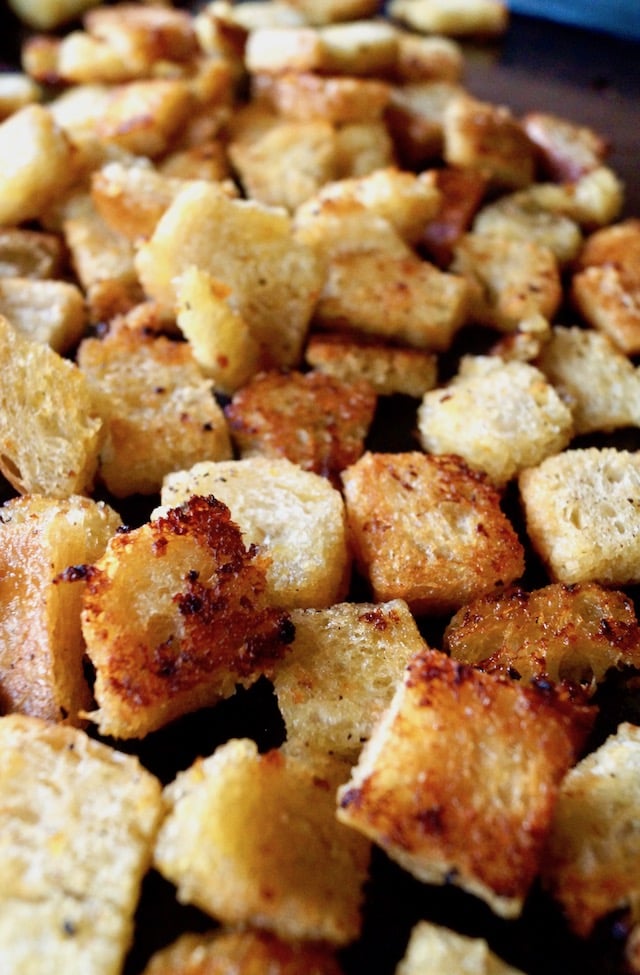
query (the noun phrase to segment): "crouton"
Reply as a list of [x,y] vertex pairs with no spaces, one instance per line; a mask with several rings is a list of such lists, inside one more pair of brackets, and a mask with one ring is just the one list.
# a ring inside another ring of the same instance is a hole
[[414,613],[437,615],[453,611],[472,598],[502,589],[520,577],[524,567],[524,554],[514,528],[501,510],[499,493],[482,475],[471,471],[458,456],[436,457],[415,452],[388,454],[366,452],[358,462],[343,472],[345,502],[355,558],[377,601],[404,598]]
[[245,51],[245,65],[250,74],[257,73],[312,72],[318,71],[323,65],[324,49],[319,31],[311,27],[285,27],[259,28],[250,32],[247,41]]
[[370,383],[377,395],[388,396],[396,393],[418,398],[435,386],[437,379],[437,358],[435,354],[412,348],[403,348],[383,344],[374,340],[361,339],[337,333],[312,333],[306,345],[305,360],[314,369],[344,382],[352,382],[363,379]]
[[401,599],[385,603],[347,603],[335,604],[326,609],[293,611],[292,617],[296,635],[287,657],[277,664],[273,680],[275,691],[287,732],[286,750],[306,753],[325,752],[353,763],[382,713],[390,702],[410,657],[424,647],[424,641],[406,604]]
[[606,334],[593,329],[557,326],[552,329],[549,341],[543,345],[536,364],[558,391],[571,410],[575,433],[579,435],[640,425],[640,371]]
[[160,783],[138,761],[88,737],[84,732],[18,714],[0,717],[0,831],[4,877],[0,899],[0,941],[5,975],[18,975],[30,971],[62,971],[75,975],[89,970],[97,975],[115,975],[122,970],[134,933],[134,918],[143,878],[150,865],[153,844],[162,812]]
[[185,186],[184,181],[165,176],[147,165],[126,166],[122,163],[112,162],[94,172],[91,179],[91,196],[96,209],[112,230],[133,241],[151,236],[160,218],[177,194]]
[[475,322],[507,333],[514,332],[524,320],[540,316],[551,321],[559,308],[562,298],[562,286],[557,258],[549,248],[529,240],[518,240],[494,234],[467,233],[456,245],[450,271],[464,277],[469,287],[469,316]]
[[0,314],[9,320],[15,329],[29,339],[47,344],[57,352],[62,354],[70,351],[80,339],[85,329],[86,315],[84,299],[80,290],[72,283],[61,280],[35,280],[19,277],[0,278]]
[[570,293],[573,304],[587,324],[609,336],[620,350],[628,355],[637,355],[640,351],[640,286],[629,287],[622,271],[614,265],[592,265],[577,273],[572,277]]
[[376,404],[376,395],[366,381],[346,383],[316,371],[307,373],[271,371],[258,374],[235,394],[225,409],[232,441],[242,457],[286,457],[304,469],[325,476],[334,484],[339,484],[339,473],[361,456],[367,432],[372,421]]
[[464,67],[464,57],[461,45],[449,37],[433,35],[429,36],[420,35],[408,30],[398,29],[398,50],[395,71],[395,75],[400,82],[424,81],[433,80],[459,82],[462,78]]
[[395,164],[396,160],[393,141],[384,120],[376,120],[368,122],[351,122],[338,126],[336,130],[336,178],[359,177]]
[[480,209],[473,222],[473,232],[517,240],[534,242],[550,249],[560,264],[565,266],[577,256],[583,243],[583,236],[579,223],[559,210],[560,202],[549,198],[555,194],[545,194],[540,183],[532,187],[502,196],[496,201],[487,204]]
[[383,76],[394,68],[397,60],[398,46],[398,36],[393,26],[381,20],[369,19],[324,25],[318,29],[322,45],[322,58],[321,69],[328,74],[334,73],[361,76]]
[[379,4],[378,0],[287,0],[287,6],[300,14],[309,23],[318,25],[357,20],[373,16],[378,12]]
[[584,269],[591,266],[613,266],[619,268],[625,280],[634,285],[638,278],[638,263],[640,259],[640,218],[629,218],[592,232],[587,238],[576,263],[577,269]]
[[158,61],[180,62],[190,62],[199,52],[191,14],[187,11],[154,5],[144,6],[123,2],[113,8],[103,4],[87,12],[83,20],[86,31],[92,36],[104,41],[130,63],[138,65],[140,76],[150,72]]
[[394,975],[441,975],[446,971],[463,971],[469,975],[524,975],[520,971],[506,964],[491,951],[487,942],[484,938],[462,935],[448,928],[426,921],[419,921],[412,928],[404,956],[396,967]]
[[233,520],[241,530],[246,544],[256,546],[269,560],[265,571],[268,597],[273,605],[289,608],[305,608],[329,606],[345,597],[350,577],[351,560],[346,537],[346,516],[341,495],[321,476],[301,468],[285,458],[254,457],[249,459],[198,463],[189,470],[172,472],[164,478],[161,494],[161,505],[174,508],[193,495],[215,496],[229,508]]
[[0,315],[0,360],[3,376],[0,397],[0,470],[17,491],[24,494],[43,494],[50,497],[64,498],[74,494],[89,493],[93,486],[100,444],[101,425],[87,381],[75,364],[63,358],[48,346],[24,337]]
[[389,15],[417,31],[427,33],[450,35],[457,37],[476,36],[492,36],[504,33],[508,25],[509,14],[508,7],[502,0],[392,0],[389,7]]
[[284,211],[266,207],[253,201],[232,200],[215,184],[196,183],[181,191],[160,220],[152,237],[137,251],[136,266],[146,293],[170,313],[175,309],[175,278],[192,266],[205,270],[230,288],[234,308],[243,319],[260,345],[262,355],[269,363],[286,366],[298,363],[314,305],[321,286],[323,271],[321,262],[312,250],[295,239],[291,221]]
[[133,153],[153,158],[163,154],[167,150],[181,127],[186,121],[194,105],[194,97],[186,81],[181,79],[159,78],[132,82],[114,88],[96,125],[97,134],[100,139],[113,143]]
[[295,238],[313,250],[322,264],[325,275],[327,265],[337,256],[364,253],[386,253],[390,259],[407,259],[416,257],[413,250],[390,222],[360,201],[345,195],[332,194],[326,197],[316,195],[297,208],[293,221]]
[[425,226],[417,243],[420,252],[424,253],[440,267],[445,268],[450,264],[456,245],[469,229],[475,215],[482,202],[486,187],[486,180],[481,174],[471,170],[456,169],[452,167],[445,167],[434,171],[435,182],[439,195],[439,205],[436,214]]
[[5,119],[20,109],[28,105],[42,100],[42,92],[40,86],[26,74],[18,71],[13,72],[6,70],[0,76],[0,121]]
[[521,123],[530,140],[534,143],[544,171],[549,178],[558,182],[574,182],[582,176],[600,166],[605,160],[609,150],[609,144],[605,138],[588,126],[579,124],[549,112],[531,111],[522,116]]
[[477,170],[495,186],[504,189],[522,188],[532,182],[535,174],[535,155],[533,146],[524,130],[507,107],[482,101],[466,93],[447,102],[443,113],[444,159],[447,164]]
[[63,236],[70,253],[71,263],[82,288],[87,292],[94,285],[104,282],[114,282],[132,293],[138,285],[134,262],[134,249],[132,241],[110,227],[96,208],[90,194],[81,193],[76,197],[62,221]]
[[453,659],[478,667],[487,672],[499,672],[521,681],[546,680],[569,683],[592,696],[611,668],[637,667],[640,654],[638,647],[639,628],[632,602],[623,592],[609,590],[595,583],[567,585],[556,583],[530,592],[517,588],[472,601],[455,614],[445,630],[443,647]]
[[107,505],[78,496],[57,500],[32,495],[7,501],[0,509],[0,693],[3,712],[18,711],[48,720],[80,724],[80,711],[90,706],[91,696],[82,665],[84,646],[80,626],[82,582],[87,566],[103,554],[108,541],[121,524],[120,517]]
[[58,235],[42,231],[19,228],[0,228],[0,278],[12,277],[29,278],[37,280],[62,277],[64,258],[64,251],[61,239]]
[[429,79],[403,82],[392,87],[390,103],[385,116],[398,156],[405,167],[412,169],[420,168],[441,158],[444,147],[444,121],[445,111],[449,103],[461,96],[465,92],[457,80]]
[[304,942],[284,941],[267,931],[222,929],[203,935],[185,933],[168,946],[155,952],[144,969],[142,975],[208,975],[213,975],[220,966],[231,965],[234,975],[251,975],[252,971],[267,971],[272,975],[343,975],[335,952],[329,946]]
[[[270,669],[292,638],[292,629],[285,612],[271,608],[266,597],[265,569],[268,557],[245,548],[239,528],[231,521],[227,507],[213,498],[195,497],[152,522],[112,538],[105,553],[90,570],[83,601],[82,628],[89,656],[96,669],[95,697],[99,708],[89,715],[103,733],[122,738],[141,737],[181,715],[216,702],[234,693],[237,684],[248,685]],[[138,579],[145,578],[145,589],[139,590]]]
[[338,820],[367,836],[420,881],[432,884],[452,883],[486,902],[498,916],[516,918],[538,872],[560,782],[574,761],[593,720],[587,707],[577,708],[546,688],[523,687],[511,680],[487,674],[451,660],[443,653],[426,649],[413,657],[390,705],[363,750],[349,781],[338,789]]
[[571,412],[541,371],[527,363],[515,361],[505,362],[495,356],[463,356],[458,373],[445,385],[425,393],[418,410],[417,420],[420,443],[425,451],[438,455],[456,453],[464,458],[471,468],[485,472],[498,487],[503,487],[524,468],[534,466],[546,457],[559,452],[568,445],[573,435],[573,424]]
[[369,858],[369,842],[335,820],[335,787],[346,776],[347,766],[337,762],[319,775],[316,765],[274,750],[259,755],[254,741],[234,738],[181,774],[165,788],[164,799],[168,812],[157,839],[154,857],[155,868],[176,885],[179,901],[194,904],[225,924],[255,925],[270,931],[287,940],[323,941],[340,947],[356,939],[361,929],[360,907]]
[[10,5],[17,15],[29,26],[38,30],[52,30],[78,17],[94,4],[97,0],[10,0]]
[[569,584],[590,581],[617,587],[640,581],[640,455],[610,447],[600,448],[568,449],[519,474],[519,487],[526,518],[526,527],[531,543],[545,565],[552,580]]
[[253,75],[251,81],[253,98],[268,105],[274,111],[285,118],[300,121],[319,119],[333,125],[342,125],[347,123],[376,121],[380,119],[389,101],[390,92],[388,83],[374,79],[345,76],[323,76],[308,72],[290,72],[276,75],[264,74]]
[[638,854],[638,833],[635,825],[640,786],[640,728],[623,722],[614,734],[567,773],[561,787],[541,868],[542,883],[559,905],[572,930],[582,937],[588,937],[600,919],[620,909],[627,908],[636,919],[640,892],[637,872],[634,868]]

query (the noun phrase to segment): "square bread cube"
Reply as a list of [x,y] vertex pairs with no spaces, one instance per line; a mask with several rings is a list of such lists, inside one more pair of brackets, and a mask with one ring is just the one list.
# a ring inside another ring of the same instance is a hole
[[231,437],[241,457],[285,457],[303,468],[326,477],[336,486],[340,486],[339,473],[361,456],[366,436],[373,419],[377,396],[366,381],[344,382],[318,371],[298,372],[271,371],[259,373],[235,393],[225,410]]
[[508,965],[493,953],[485,939],[460,934],[448,928],[426,921],[418,921],[412,929],[405,953],[395,970],[394,975],[442,975],[446,972],[464,972],[464,975],[524,975],[520,971]]
[[255,545],[269,558],[266,568],[267,593],[273,605],[289,608],[318,608],[329,606],[345,597],[350,578],[351,557],[347,541],[346,515],[341,494],[322,476],[303,469],[286,458],[253,457],[245,459],[198,463],[188,470],[171,472],[163,480],[160,503],[168,508],[176,507],[193,495],[214,496],[228,507],[233,520],[241,530],[246,546]]
[[485,901],[497,916],[516,918],[538,871],[560,781],[573,762],[593,721],[588,708],[575,708],[546,687],[523,687],[516,681],[487,674],[451,660],[446,654],[426,649],[410,660],[402,683],[362,752],[350,778],[338,791],[338,820],[369,837],[418,880],[432,884],[451,883]]
[[14,227],[0,228],[0,278],[26,278],[36,280],[44,280],[50,278],[61,278],[65,256],[63,245],[59,235],[43,231]]
[[286,750],[327,752],[355,763],[363,744],[369,737],[373,726],[391,700],[408,660],[424,646],[424,641],[406,604],[401,599],[385,603],[348,603],[336,604],[326,609],[293,611],[292,617],[296,635],[288,654],[276,667],[273,678],[275,691],[287,731]]
[[356,560],[363,575],[368,580],[376,600],[404,599],[415,614],[438,615],[454,611],[472,598],[502,589],[519,578],[524,569],[524,551],[513,526],[501,510],[499,493],[482,474],[472,471],[461,458],[451,455],[437,457],[412,451],[396,454],[366,452],[360,460],[342,473],[348,521]]
[[391,16],[406,24],[414,30],[429,34],[442,34],[460,37],[471,36],[489,36],[502,34],[508,26],[509,14],[508,6],[501,0],[392,0],[389,10]]
[[459,371],[446,385],[425,393],[418,410],[417,419],[420,442],[424,450],[433,454],[460,454],[472,468],[485,472],[496,486],[503,487],[524,468],[534,466],[546,457],[559,452],[567,446],[573,434],[572,413],[541,371],[527,363],[515,361],[505,362],[497,356],[464,356],[460,364]]
[[142,879],[151,865],[152,849],[162,812],[160,783],[137,760],[89,738],[84,732],[20,715],[0,717],[0,850],[4,867],[0,907],[0,953],[3,975],[24,975],[28,972],[51,975],[62,972],[72,975],[119,975],[133,940],[134,920]]
[[72,351],[82,336],[86,323],[86,314],[84,298],[80,290],[75,284],[62,280],[41,280],[19,277],[0,277],[0,314],[9,320],[15,329],[28,338],[48,345],[61,355]]
[[637,583],[640,579],[640,455],[611,447],[593,448],[567,450],[521,473],[518,482],[530,540],[546,567],[552,580],[569,584],[590,581],[616,587]]
[[110,539],[122,524],[119,515],[105,504],[77,496],[58,500],[32,495],[7,501],[0,509],[0,680],[3,709],[7,712],[18,711],[52,721],[80,724],[80,712],[90,707],[92,698],[83,670],[84,643],[79,625],[85,568],[102,555]]
[[154,336],[122,326],[103,337],[83,339],[78,350],[77,363],[90,389],[103,422],[104,437],[99,460],[99,476],[113,496],[124,497],[134,494],[153,494],[159,491],[164,475],[173,470],[187,467],[200,460],[219,460],[231,457],[231,444],[224,413],[214,398],[211,382],[204,378],[187,343],[174,341],[164,336]]
[[335,75],[326,77],[310,72],[292,72],[275,75],[255,73],[251,79],[251,92],[255,101],[265,104],[281,117],[298,121],[320,119],[334,125],[342,125],[349,123],[380,121],[389,102],[390,90],[388,83],[375,79]]
[[487,178],[492,185],[503,190],[524,188],[534,181],[536,160],[534,147],[520,123],[507,107],[482,101],[465,93],[447,103],[443,115],[444,159],[448,165],[477,170]]
[[205,759],[200,759],[165,788],[164,796],[167,813],[157,839],[154,857],[155,868],[176,885],[178,900],[197,906],[225,924],[259,926],[287,940],[323,941],[341,947],[356,939],[360,933],[362,889],[367,876],[370,845],[361,835],[337,822],[335,811],[335,790],[346,775],[347,766],[340,762],[327,766],[321,776],[316,765],[275,750],[259,755],[254,741],[233,738]]
[[528,136],[535,145],[545,173],[551,179],[557,182],[573,182],[585,174],[599,167],[604,161],[610,148],[606,139],[593,129],[552,113],[535,110],[526,113],[520,121]]
[[245,547],[239,528],[231,521],[227,507],[212,497],[194,497],[154,521],[111,538],[105,553],[89,570],[80,621],[88,655],[96,670],[94,692],[98,708],[89,715],[102,733],[119,738],[139,738],[181,716],[233,695],[237,685],[249,686],[263,673],[270,674],[274,660],[283,654],[294,635],[286,612],[271,607],[266,593],[265,556]]
[[471,170],[462,170],[445,166],[435,171],[435,181],[440,197],[439,209],[433,219],[424,227],[418,242],[418,249],[424,253],[440,267],[447,268],[452,260],[455,247],[469,229],[475,215],[482,203],[487,184],[486,179],[478,172]]
[[572,930],[581,937],[588,937],[599,920],[616,911],[628,909],[637,924],[640,901],[640,881],[636,867],[640,853],[640,839],[637,826],[637,811],[640,798],[640,728],[623,722],[614,734],[567,773],[560,790],[542,864],[542,883],[561,908]]
[[464,90],[457,79],[418,79],[405,81],[392,86],[390,103],[385,116],[399,157],[403,165],[411,169],[418,169],[441,159],[444,146],[444,120],[445,110],[449,103],[463,94]]

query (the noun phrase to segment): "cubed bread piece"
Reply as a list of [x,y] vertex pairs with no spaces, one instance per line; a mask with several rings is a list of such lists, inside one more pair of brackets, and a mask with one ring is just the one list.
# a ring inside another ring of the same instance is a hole
[[429,351],[442,352],[449,348],[455,335],[466,322],[469,308],[469,287],[463,276],[442,271],[429,262],[414,255],[395,257],[382,250],[340,253],[330,260],[323,289],[314,312],[314,321],[327,328],[348,328],[360,334],[371,335]]
[[342,969],[334,950],[326,945],[304,942],[284,941],[268,931],[252,930],[222,929],[202,935],[188,933],[182,934],[176,941],[155,952],[144,969],[141,975],[219,975],[226,969],[236,975],[255,975],[259,972],[267,972],[271,975],[342,975]]
[[101,424],[86,378],[74,363],[63,358],[48,346],[23,337],[0,315],[0,360],[3,378],[0,393],[0,471],[19,493],[40,494],[61,498],[90,492],[97,466],[101,432]]
[[0,225],[7,226],[18,224],[41,216],[56,197],[63,193],[75,176],[73,148],[49,109],[39,104],[32,104],[20,109],[0,124],[0,171],[2,175],[2,197],[0,203]]
[[43,92],[39,85],[24,72],[5,70],[0,76],[0,122],[22,108],[33,103],[39,103],[43,97]]
[[11,0],[10,5],[17,15],[30,27],[39,30],[48,31],[56,28],[67,22],[75,19],[97,2],[97,0]]
[[331,23],[356,20],[374,16],[378,12],[379,4],[378,0],[287,0],[287,6],[300,14],[309,23],[321,25]]
[[324,198],[316,195],[296,209],[293,221],[295,238],[315,252],[325,271],[326,265],[338,256],[365,253],[378,253],[384,251],[389,258],[402,259],[415,257],[413,250],[391,223],[358,200],[341,195]]
[[440,267],[446,268],[451,263],[455,246],[469,229],[476,212],[482,203],[487,183],[486,179],[477,171],[445,167],[433,171],[440,198],[437,214],[426,224],[418,241],[418,247],[421,252],[426,254]]
[[295,239],[291,221],[284,211],[266,207],[253,201],[233,200],[216,184],[196,183],[181,192],[161,218],[152,237],[138,252],[136,262],[142,284],[148,294],[170,312],[174,311],[175,297],[174,280],[191,266],[199,267],[230,288],[234,307],[247,324],[261,348],[264,358],[272,364],[293,365],[299,360],[310,318],[322,284],[323,264],[312,250]]
[[363,750],[350,778],[338,791],[338,819],[367,836],[419,880],[432,884],[452,883],[484,900],[500,917],[517,918],[537,874],[560,780],[571,766],[592,722],[588,708],[575,708],[545,687],[521,687],[517,682],[484,673],[454,661],[439,651],[425,650],[413,657],[390,705]]
[[195,96],[186,80],[178,78],[151,78],[114,87],[96,124],[96,133],[99,139],[117,146],[137,155],[154,158],[163,154],[186,122],[195,104]]
[[178,776],[163,792],[168,812],[158,836],[154,858],[156,868],[177,887],[178,900],[197,906],[226,924],[254,925],[271,931],[288,940],[324,941],[340,947],[356,939],[360,933],[362,889],[368,870],[369,843],[359,834],[337,822],[335,814],[335,788],[346,776],[348,767],[339,761],[327,766],[321,776],[316,765],[275,750],[260,755],[253,740],[234,738]]
[[579,270],[592,266],[615,266],[621,271],[624,280],[636,285],[640,277],[640,218],[629,218],[599,229],[590,234],[585,241],[576,263]]
[[390,103],[385,116],[398,155],[403,165],[411,169],[419,168],[440,159],[444,146],[444,117],[447,106],[465,92],[458,80],[438,79],[405,81],[392,87]]
[[324,72],[360,76],[384,76],[394,69],[397,60],[398,46],[398,35],[393,25],[381,19],[370,18],[323,25],[318,30],[323,48],[321,68]]
[[514,528],[500,508],[500,495],[484,476],[470,470],[463,460],[456,456],[437,457],[416,452],[389,454],[368,452],[342,474],[347,514],[356,559],[377,600],[404,599],[416,614],[444,614],[457,609],[472,598],[502,589],[520,577],[524,568],[524,553]]
[[376,120],[368,122],[352,122],[336,127],[336,156],[337,178],[363,176],[396,163],[394,145],[385,120]]
[[109,540],[121,524],[119,515],[105,504],[77,496],[62,501],[32,495],[7,501],[0,509],[0,692],[3,710],[9,712],[18,711],[48,720],[80,724],[80,711],[91,705],[91,695],[83,670],[84,645],[80,625],[81,603],[86,567],[102,555]]
[[553,580],[568,583],[595,581],[614,587],[637,583],[640,579],[640,455],[611,447],[593,448],[566,450],[519,474],[519,487],[526,518],[526,528],[531,542],[546,566]]
[[345,76],[323,76],[309,72],[288,72],[283,74],[254,74],[250,80],[253,98],[268,105],[270,109],[285,118],[300,121],[319,119],[333,125],[380,120],[391,96],[388,83],[374,79]]
[[470,602],[454,615],[444,632],[443,647],[453,659],[478,667],[487,672],[498,672],[525,682],[545,679],[577,686],[590,695],[594,693],[611,668],[637,667],[640,662],[640,632],[632,601],[622,592],[607,589],[595,583],[568,585],[556,583],[531,592],[515,587],[504,593],[492,594]]
[[640,798],[640,728],[623,722],[614,734],[567,773],[560,790],[542,865],[541,876],[543,884],[560,906],[572,930],[582,937],[589,937],[599,919],[626,908],[637,923],[640,902],[640,884],[636,866],[640,850],[640,839],[637,827],[637,811]]
[[640,371],[607,335],[592,329],[556,326],[552,330],[550,340],[543,345],[536,364],[558,391],[571,410],[576,435],[640,425]]
[[463,972],[467,975],[524,975],[520,971],[508,965],[491,951],[487,942],[484,938],[462,935],[448,928],[426,921],[419,921],[413,926],[404,956],[396,967],[394,975],[441,975],[445,972]]
[[339,473],[359,458],[363,452],[365,439],[374,416],[377,395],[364,379],[347,383],[320,372],[291,372],[271,371],[258,374],[235,394],[225,410],[231,437],[241,457],[285,457],[304,469],[325,476],[335,485],[340,485]]
[[19,277],[0,277],[0,314],[9,320],[15,329],[29,339],[48,345],[57,352],[62,354],[71,351],[83,334],[86,322],[85,302],[81,291],[73,283],[61,280],[37,280]]
[[61,238],[56,234],[37,230],[14,227],[10,228],[0,228],[0,279],[17,277],[38,280],[62,277],[65,255]]
[[434,80],[454,82],[461,81],[464,70],[464,55],[461,45],[456,41],[446,36],[434,35],[430,36],[420,35],[412,31],[398,28],[398,48],[395,75],[399,81],[404,82]]
[[161,504],[167,507],[176,507],[193,495],[214,496],[227,506],[247,545],[256,545],[270,559],[266,569],[267,591],[272,604],[284,607],[318,608],[331,605],[345,596],[350,577],[351,558],[347,543],[344,504],[340,493],[318,474],[304,470],[286,458],[253,457],[249,459],[198,463],[189,470],[176,471],[167,475],[162,485]]
[[224,414],[214,398],[211,383],[202,376],[188,344],[122,327],[102,339],[88,338],[83,340],[78,350],[77,362],[90,388],[103,423],[104,438],[99,457],[99,476],[112,494],[118,497],[159,492],[164,474],[173,470],[188,467],[199,460],[221,460],[231,457],[231,444]]
[[141,74],[151,72],[157,61],[188,62],[199,52],[191,14],[187,10],[174,9],[155,5],[147,6],[123,2],[114,9],[106,5],[101,5],[85,14],[83,22],[86,31],[92,36],[105,41],[131,63],[138,65]]
[[286,750],[306,753],[323,752],[335,755],[351,763],[355,762],[375,723],[390,702],[410,657],[424,647],[424,641],[406,604],[401,599],[385,603],[340,603],[326,609],[293,611],[292,618],[296,635],[288,654],[275,668],[274,687],[287,732]]
[[540,316],[551,321],[562,301],[562,286],[557,259],[550,249],[533,241],[514,239],[494,234],[467,233],[456,246],[450,270],[464,277],[469,287],[469,315],[476,322],[508,333],[516,331],[519,325],[528,319]]
[[519,189],[531,183],[535,175],[535,154],[533,145],[520,124],[507,107],[483,101],[464,94],[448,102],[443,114],[444,159],[447,164],[477,170],[495,186],[504,189]]
[[529,138],[535,145],[544,170],[550,178],[559,182],[573,182],[585,174],[597,168],[604,162],[609,150],[609,144],[604,137],[591,128],[552,113],[534,110],[526,113],[520,121]]
[[116,535],[88,575],[82,613],[82,627],[88,654],[96,670],[95,696],[99,708],[89,716],[98,724],[100,732],[122,738],[141,737],[180,716],[233,694],[237,684],[248,685],[270,670],[274,660],[283,654],[293,635],[287,614],[271,607],[266,596],[265,557],[245,548],[239,528],[231,521],[227,507],[213,498],[195,497],[156,520],[130,532]]
[[562,212],[559,201],[554,200],[555,194],[540,192],[541,184],[536,184],[529,188],[505,195],[481,208],[473,221],[473,232],[517,240],[531,241],[549,248],[561,265],[566,265],[576,257],[582,245],[583,236],[578,222]]
[[151,236],[160,218],[185,183],[181,180],[172,178],[145,164],[127,165],[121,162],[111,162],[94,172],[91,179],[91,193],[93,202],[97,210],[112,230],[134,241]]
[[458,36],[490,36],[503,34],[508,26],[509,14],[508,5],[500,0],[392,0],[389,7],[390,15],[415,30],[428,33]]
[[312,368],[345,382],[353,382],[359,379],[367,380],[378,395],[402,394],[419,399],[425,392],[435,386],[437,379],[437,356],[433,353],[413,348],[388,345],[373,340],[337,333],[312,333],[306,345],[305,360]]
[[131,292],[138,288],[137,276],[134,264],[134,247],[132,241],[111,227],[97,210],[89,192],[75,194],[62,220],[62,229],[65,242],[68,248],[72,265],[80,284],[85,291],[89,291],[91,287],[102,282],[114,282]]
[[3,974],[24,975],[28,972],[50,975],[63,971],[69,975],[119,975],[133,940],[134,921],[142,880],[151,863],[152,849],[162,812],[160,783],[136,759],[89,738],[84,732],[22,715],[0,717],[0,850],[4,866],[0,908],[0,939]]
[[506,362],[495,356],[469,356],[463,357],[457,374],[445,385],[425,393],[417,413],[418,434],[423,449],[433,454],[460,454],[473,469],[484,471],[498,487],[503,487],[524,468],[534,466],[546,457],[559,452],[567,446],[573,435],[573,424],[571,412],[541,371],[525,362],[512,361]]
[[258,73],[315,72],[323,67],[324,48],[319,31],[309,26],[291,27],[287,26],[259,27],[250,32],[247,38],[245,50],[245,65],[250,74]]

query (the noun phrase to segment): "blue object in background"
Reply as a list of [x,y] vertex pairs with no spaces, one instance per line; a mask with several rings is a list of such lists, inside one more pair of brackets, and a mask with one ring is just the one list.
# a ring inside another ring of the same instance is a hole
[[590,29],[603,31],[630,40],[640,40],[640,0],[509,0],[508,6],[515,13],[543,18]]

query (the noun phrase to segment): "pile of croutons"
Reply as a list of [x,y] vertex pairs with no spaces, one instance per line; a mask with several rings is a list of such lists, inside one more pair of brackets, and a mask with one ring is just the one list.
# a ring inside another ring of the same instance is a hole
[[[640,630],[631,595],[640,581],[640,454],[596,438],[640,424],[640,219],[623,218],[624,187],[609,166],[607,137],[547,111],[521,116],[476,97],[465,85],[465,37],[492,38],[509,28],[501,0],[391,0],[384,18],[377,0],[212,1],[193,11],[160,3],[97,5],[81,0],[11,0],[27,26],[20,71],[0,74],[0,715],[0,971],[5,975],[119,975],[130,967],[143,881],[153,871],[211,925],[165,938],[134,975],[339,975],[350,970],[346,951],[362,937],[374,850],[421,884],[454,888],[507,924],[521,917],[534,886],[541,888],[572,936],[586,943],[609,916],[623,917],[625,970],[640,974],[640,728],[624,719],[596,744],[599,692],[613,672],[632,677],[640,667]],[[271,689],[282,726],[281,743],[265,748],[236,730],[164,782],[145,762],[143,745],[198,712],[207,716],[261,682]],[[485,939],[426,917],[415,925],[388,975],[518,974]]]

